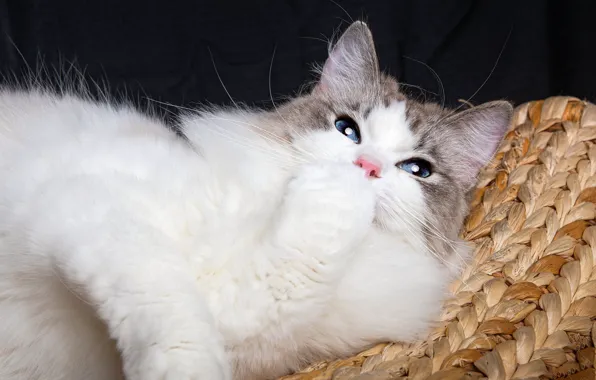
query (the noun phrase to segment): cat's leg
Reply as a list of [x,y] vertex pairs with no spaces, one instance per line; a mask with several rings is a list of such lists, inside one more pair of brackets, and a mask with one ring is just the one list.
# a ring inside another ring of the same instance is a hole
[[331,294],[326,286],[335,284],[346,266],[355,248],[370,229],[375,210],[375,192],[371,180],[367,179],[362,170],[352,165],[332,163],[321,163],[306,166],[290,183],[278,218],[273,240],[274,246],[278,248],[274,257],[277,275],[271,277],[272,289],[277,298],[302,300],[324,304],[327,296]]
[[195,279],[182,255],[177,254],[175,245],[156,231],[139,229],[133,233],[124,234],[120,231],[95,229],[95,237],[81,230],[85,236],[78,239],[86,244],[56,257],[65,282],[74,286],[95,308],[99,316],[106,324],[111,336],[115,339],[122,358],[126,380],[230,380],[231,375],[221,336],[218,332],[206,303],[197,288]]

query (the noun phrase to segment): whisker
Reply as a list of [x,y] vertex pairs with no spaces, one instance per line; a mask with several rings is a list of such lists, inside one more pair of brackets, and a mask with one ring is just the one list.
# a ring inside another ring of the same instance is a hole
[[291,126],[279,111],[278,107],[275,103],[272,92],[272,72],[274,60],[277,48],[277,44],[276,44],[273,49],[272,56],[270,63],[268,75],[268,87],[270,99],[273,106],[277,115],[282,119],[286,126],[290,128],[293,132],[299,135],[299,134],[293,126]]
[[513,26],[509,32],[504,43],[490,72],[487,77],[476,91],[464,102],[462,102],[462,104],[456,108],[454,112],[460,109],[465,103],[469,103],[472,98],[477,95],[490,79],[496,69],[499,62],[505,50],[507,44],[511,36],[513,30]]
[[330,42],[329,41],[322,38],[315,37],[309,36],[302,36],[298,38],[307,39],[309,39],[319,41],[325,43],[326,45]]
[[[273,107],[277,115],[292,132],[294,134],[298,137],[304,139],[305,135],[287,121],[287,120],[281,113],[275,102],[273,95],[272,86],[272,74],[274,61],[277,49],[277,43],[273,50],[269,68],[268,77],[268,87],[270,100]],[[312,158],[316,158],[315,155],[295,145],[292,145],[292,149],[303,154]],[[257,130],[265,131],[264,129],[253,125]],[[323,155],[328,158],[329,156],[327,152],[323,152]],[[268,130],[267,133],[272,134]],[[303,37],[306,38],[312,38],[310,37]]]
[[347,15],[350,20],[351,23],[354,23],[355,21],[349,13],[345,8],[335,1],[333,0],[329,0],[330,2],[334,4],[339,8]]
[[427,100],[427,93],[429,93],[433,95],[438,97],[440,95],[439,94],[429,90],[423,88],[423,87],[411,84],[404,82],[399,82],[399,87],[402,88],[400,87],[414,88],[419,90],[421,95],[424,97],[424,102],[428,101]]
[[209,46],[207,46],[207,48],[209,52],[212,64],[217,77],[224,90],[228,97],[236,108],[239,108],[238,105],[232,97],[225,85],[217,69],[214,58],[213,54]]
[[[426,236],[435,237],[446,243],[449,248],[457,255],[459,259],[463,262],[463,258],[459,254],[457,245],[459,242],[448,238],[440,232],[438,228],[431,223],[426,221],[422,218],[418,216],[407,207],[404,203],[399,200],[395,199],[388,199],[385,197],[383,202],[391,202],[397,205],[402,211],[410,216],[421,227],[426,227],[427,230],[423,229],[420,231]],[[393,215],[396,216],[405,223],[410,224],[410,221],[407,219],[402,217],[392,209],[390,208],[389,212]]]
[[435,126],[441,123],[445,120],[453,115],[458,111],[464,106],[469,104],[473,97],[477,95],[490,79],[496,69],[499,62],[505,50],[507,44],[512,34],[513,28],[511,28],[502,47],[492,68],[487,77],[476,91],[467,99],[463,101],[460,100],[461,105],[452,110],[435,122]]
[[154,99],[147,96],[145,98],[149,101],[159,104],[178,109],[179,110],[187,111],[193,113],[197,113],[197,111],[198,110],[187,107],[177,105],[167,102],[162,101],[155,99]]
[[445,102],[445,91],[443,83],[438,74],[434,69],[424,62],[408,56],[402,56],[405,58],[423,65],[424,66],[430,71],[435,78],[439,85],[440,90],[441,108],[444,108]]
[[18,54],[22,60],[25,66],[29,73],[33,74],[33,70],[32,69],[21,50],[19,49],[17,45],[11,37],[6,33],[5,32],[5,36]]
[[[274,60],[277,48],[276,44],[273,51],[269,69],[268,78],[268,86],[270,99],[276,113],[282,120],[285,124],[294,134],[300,138],[304,138],[305,136],[290,124],[279,111],[278,107],[275,103],[272,92],[272,82],[271,84],[272,76],[272,72]],[[315,157],[311,153],[310,156]],[[298,149],[300,148],[295,147]]]
[[[411,216],[422,226],[426,227],[428,231],[422,231],[426,236],[439,238],[443,242],[450,248],[452,253],[459,259],[459,263],[462,263],[463,267],[462,269],[467,269],[470,264],[460,255],[459,250],[462,242],[458,240],[449,239],[443,234],[440,231],[432,222],[425,219],[425,218],[416,216],[414,210],[408,209],[407,205],[400,200],[394,199],[400,208]],[[455,265],[456,269],[461,269],[456,266]]]
[[[391,207],[384,202],[380,202],[380,204],[383,209],[388,215],[390,217],[404,227],[413,237],[417,235],[414,231],[416,227],[412,225],[410,221],[404,218],[393,210]],[[444,256],[437,252],[431,245],[425,244],[424,247],[431,255],[437,259],[446,266],[454,266],[453,264],[448,262],[444,257]]]
[[417,215],[415,211],[407,206],[404,202],[397,198],[393,198],[392,201],[396,203],[403,211],[413,218],[422,226],[426,227],[429,231],[434,236],[440,239],[444,242],[450,245],[452,249],[454,241],[449,239],[441,233],[439,229],[430,221],[426,219],[422,216]]

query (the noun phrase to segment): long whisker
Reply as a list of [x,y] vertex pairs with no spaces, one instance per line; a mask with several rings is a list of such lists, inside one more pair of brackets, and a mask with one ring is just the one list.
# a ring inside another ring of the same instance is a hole
[[403,82],[399,82],[400,91],[403,87],[418,89],[420,93],[417,99],[419,99],[421,95],[424,99],[424,103],[428,102],[427,101],[427,93],[429,93],[433,95],[438,97],[439,95],[436,93],[425,89],[420,86],[410,84]]
[[22,52],[12,38],[6,33],[5,32],[5,36],[13,47],[22,60],[26,68],[32,76],[34,72],[32,68],[29,64],[27,60]]
[[443,108],[445,104],[445,91],[443,83],[438,74],[434,69],[424,62],[408,56],[404,56],[404,58],[408,59],[423,65],[424,66],[430,71],[435,78],[439,85],[441,97],[441,108]]
[[419,224],[427,228],[431,234],[446,243],[452,248],[454,248],[453,244],[456,242],[450,239],[449,239],[443,234],[440,231],[433,223],[422,216],[417,214],[417,212],[400,199],[393,197],[391,197],[390,201],[397,204],[403,212],[405,212]]
[[236,108],[239,108],[238,105],[232,97],[224,83],[220,75],[216,66],[213,54],[209,46],[207,46],[207,48],[209,52],[212,64],[217,77],[228,97]]
[[280,112],[274,100],[272,90],[272,72],[274,60],[277,48],[276,44],[273,51],[269,69],[268,78],[268,86],[270,99],[274,108],[276,113],[290,130],[299,137],[303,138],[304,136],[286,120]]
[[328,40],[321,38],[309,36],[302,36],[298,38],[307,39],[309,39],[319,41],[325,43],[326,45],[330,42]]
[[[401,225],[415,238],[416,234],[414,231],[417,228],[411,224],[411,222],[397,213],[387,204],[381,200],[380,204],[381,208],[386,212],[388,216]],[[441,262],[446,266],[454,266],[454,265],[445,260],[444,256],[439,253],[431,246],[427,244],[425,247],[430,254]]]
[[415,210],[411,209],[402,201],[397,199],[393,199],[400,209],[406,213],[407,213],[413,218],[422,226],[426,227],[427,231],[423,230],[423,232],[426,236],[438,238],[443,242],[450,248],[452,253],[459,259],[458,262],[463,264],[464,268],[468,268],[469,264],[460,254],[459,252],[461,241],[450,239],[440,232],[439,228],[430,221],[423,217],[415,215],[416,214]]
[[191,112],[196,114],[197,110],[187,107],[177,105],[167,102],[162,101],[155,99],[154,99],[147,96],[145,97],[148,101],[174,108],[176,109]]
[[[439,252],[431,245],[427,244],[423,247],[434,257],[442,263],[447,267],[454,269],[458,269],[458,266],[446,260],[444,253]],[[405,227],[408,232],[413,235],[416,233],[412,231],[416,229],[416,227],[410,223],[407,219],[403,218],[399,218],[403,227]]]
[[453,249],[455,248],[455,241],[449,239],[443,234],[439,230],[439,229],[428,220],[423,219],[423,218],[418,216],[411,212],[405,204],[401,203],[400,208],[406,213],[416,220],[419,224],[427,229],[429,234],[439,239]]
[[492,76],[497,67],[498,64],[504,52],[513,30],[513,28],[511,28],[500,51],[494,64],[491,70],[486,78],[480,86],[469,98],[464,101],[461,101],[461,104],[457,107],[449,112],[443,117],[436,121],[435,125],[441,123],[445,120],[453,115],[458,111],[464,106],[470,103],[470,102],[481,90],[486,84]]
[[504,52],[513,30],[513,26],[509,32],[504,43],[490,72],[487,77],[480,86],[468,99],[455,109],[454,113],[455,112],[461,108],[465,103],[469,103],[471,99],[473,99],[481,90],[486,84],[489,80],[493,74]]
[[424,229],[423,232],[426,235],[440,239],[443,242],[448,245],[448,247],[457,252],[457,247],[458,241],[450,239],[440,232],[440,229],[429,220],[424,217],[420,215],[413,209],[407,206],[407,204],[401,200],[393,197],[389,198],[385,198],[387,201],[397,205],[401,210],[413,219],[416,223],[422,227],[425,227],[426,231]]
[[348,17],[349,18],[351,23],[354,23],[354,20],[347,10],[342,6],[340,4],[333,0],[329,0],[330,2],[334,4],[344,12]]
[[[447,267],[460,272],[465,272],[472,264],[464,260],[456,249],[453,250],[459,259],[458,264],[452,263],[446,260],[444,256],[437,252],[435,248],[426,244],[425,247],[431,255],[437,259]],[[382,197],[379,203],[382,209],[386,212],[387,216],[395,221],[400,223],[400,225],[404,226],[407,231],[415,237],[415,233],[411,230],[417,228],[412,225],[410,220],[399,215],[388,203],[390,200],[386,198]],[[465,287],[468,283],[465,278],[461,278],[462,283]]]

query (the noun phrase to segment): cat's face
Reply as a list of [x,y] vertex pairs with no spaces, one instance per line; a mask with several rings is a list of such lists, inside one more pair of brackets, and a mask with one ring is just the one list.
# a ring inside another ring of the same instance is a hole
[[311,94],[298,98],[284,107],[285,121],[298,127],[292,131],[292,140],[297,149],[318,160],[329,160],[348,163],[361,167],[362,175],[367,176],[377,195],[376,225],[425,243],[427,247],[439,256],[448,257],[467,211],[467,194],[474,185],[478,172],[492,157],[508,127],[513,107],[508,102],[493,102],[455,114],[434,104],[421,104],[400,94],[397,81],[380,73],[370,31],[365,24],[355,23],[347,30],[334,47],[321,73],[321,79]]

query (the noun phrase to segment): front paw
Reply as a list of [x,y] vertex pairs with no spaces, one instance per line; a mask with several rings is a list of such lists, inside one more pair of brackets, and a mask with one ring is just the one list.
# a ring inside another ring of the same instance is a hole
[[305,165],[300,172],[289,185],[285,206],[285,217],[283,235],[287,240],[318,247],[331,254],[352,246],[362,239],[370,228],[374,217],[376,198],[375,191],[370,180],[365,177],[360,169],[352,165],[331,163]]
[[[314,205],[323,206],[327,205],[331,209],[341,212],[348,210],[355,216],[371,219],[375,203],[375,192],[371,181],[364,176],[362,169],[350,164],[323,163],[319,164],[305,165],[290,185],[290,191],[312,197],[308,200]],[[358,211],[358,216],[353,211]]]
[[177,347],[172,347],[165,349],[157,345],[147,348],[145,352],[135,357],[124,357],[124,367],[127,380],[232,380],[231,370],[222,349],[211,352],[202,352],[192,347],[187,341]]

